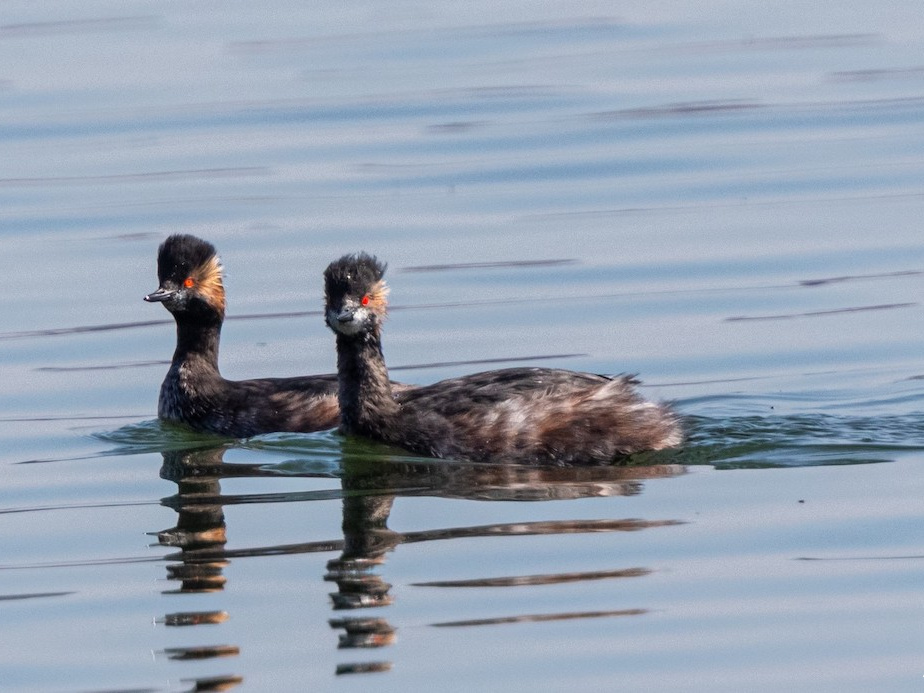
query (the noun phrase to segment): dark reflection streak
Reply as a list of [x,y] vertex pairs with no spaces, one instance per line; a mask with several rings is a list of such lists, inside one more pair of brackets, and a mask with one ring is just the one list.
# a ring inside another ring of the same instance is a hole
[[253,320],[266,319],[289,318],[312,317],[319,317],[323,315],[323,311],[317,310],[308,310],[306,311],[291,311],[264,313],[260,313],[244,314],[227,316],[225,320]]
[[225,645],[220,645],[216,646],[203,646],[183,648],[168,648],[162,651],[170,660],[194,660],[236,656],[240,655],[240,650],[237,646]]
[[241,176],[251,176],[256,174],[265,175],[271,170],[266,167],[238,167],[236,168],[220,168],[167,171],[97,176],[52,177],[34,178],[0,178],[0,187],[28,187],[33,186],[99,184],[104,183],[121,183],[134,181],[169,180],[191,178],[221,178]]
[[[301,476],[312,478],[337,478],[337,474],[313,471],[297,475],[286,472],[281,474],[272,468],[262,464],[214,462],[200,465],[195,468],[194,472],[182,477],[169,476],[177,472],[165,462],[162,472],[162,478],[168,478],[174,481],[188,481],[205,477],[233,478],[238,477],[282,477]],[[203,455],[212,452],[224,454],[225,448],[211,449],[207,447],[202,447],[197,449],[172,451],[168,450],[161,451],[165,457],[175,454],[191,454],[198,451]],[[223,503],[225,498],[235,498],[235,496],[224,496],[220,494],[217,486],[208,486],[215,489],[213,497]],[[188,496],[188,492],[178,494],[172,497],[180,501]],[[201,492],[189,497],[202,498],[206,496]],[[289,497],[292,493],[282,493],[277,495]],[[274,495],[272,494],[254,494],[258,495]]]
[[216,625],[224,622],[230,617],[227,611],[215,611],[213,612],[184,612],[168,614],[162,618],[155,621],[171,627],[185,627],[205,624]]
[[[40,506],[9,508],[0,510],[0,515],[65,510],[95,509],[106,508],[139,507],[157,505],[161,503],[152,501],[124,501],[122,502],[90,503],[84,504],[63,504],[44,506]],[[87,459],[96,459],[95,455]]]
[[[96,371],[105,371],[168,365],[171,361],[163,360],[152,360],[148,361],[100,365],[64,367],[54,366],[37,367],[33,370],[40,372],[73,372]],[[95,417],[98,418],[106,418],[104,417]]]
[[0,25],[0,38],[39,36],[53,34],[87,33],[105,31],[118,31],[148,29],[156,26],[160,23],[161,17],[157,16],[138,15],[134,16],[99,18],[41,22],[20,23]]
[[574,520],[529,522],[428,530],[403,534],[403,543],[409,543],[458,538],[527,536],[626,531],[637,531],[645,529],[682,525],[685,521],[673,520],[645,521],[641,520],[626,519],[624,520]]
[[[399,544],[465,538],[508,537],[627,531],[638,531],[644,529],[681,525],[686,522],[676,520],[646,521],[630,520],[575,520],[515,523],[429,530],[396,534]],[[205,549],[183,552],[182,557],[213,560],[223,558],[252,557],[270,555],[284,555],[342,550],[343,540],[330,540],[244,549],[224,550]],[[164,556],[164,560],[178,560],[180,554]]]
[[442,134],[467,132],[488,125],[487,121],[455,121],[431,125],[426,128],[428,133],[437,133]]
[[62,415],[58,416],[22,417],[6,417],[0,418],[0,422],[35,422],[58,421],[98,421],[141,418],[141,415]]
[[793,560],[806,561],[867,561],[890,560],[919,560],[924,559],[924,555],[899,555],[897,556],[865,556],[843,557],[797,557]]
[[726,112],[748,111],[767,107],[759,103],[740,101],[701,101],[670,104],[652,107],[627,109],[594,113],[589,116],[595,119],[611,120],[616,119],[634,119],[638,118],[647,119],[666,116],[712,114]]
[[61,328],[51,328],[39,330],[0,333],[0,340],[6,340],[39,337],[45,337],[93,332],[98,332],[164,325],[173,322],[166,320],[150,320],[125,323],[115,323],[98,325]]
[[40,593],[24,594],[0,595],[0,601],[10,601],[52,597],[67,596],[76,593],[72,591],[65,591],[63,592],[52,592]]
[[[655,106],[588,113],[584,117],[596,120],[629,120],[640,119],[649,120],[657,118],[739,113],[760,110],[771,110],[783,112],[801,111],[808,109],[836,109],[887,106],[907,106],[919,101],[922,97],[915,96],[890,99],[880,99],[826,102],[802,102],[766,104],[758,102],[736,101],[700,101],[671,103]],[[872,195],[846,199],[877,199],[881,197],[904,196],[908,193],[887,193],[883,195]],[[708,206],[735,207],[753,204],[749,203],[722,203]],[[691,206],[652,207],[657,210],[686,209]],[[631,208],[623,211],[639,211],[646,208]],[[585,214],[585,212],[577,212],[573,214]],[[571,213],[551,213],[554,215]]]
[[180,679],[184,683],[192,683],[193,687],[189,689],[190,693],[201,693],[215,691],[225,691],[238,686],[243,683],[244,679],[242,676],[234,675],[221,675],[212,677],[205,677],[197,679]]
[[[338,489],[299,492],[209,496],[205,495],[197,496],[193,502],[197,504],[220,505],[235,505],[281,503],[311,501],[337,500],[343,497],[342,491]],[[184,496],[177,496],[172,499],[164,499],[162,504],[171,507],[179,507],[184,501]],[[407,493],[407,490],[398,492]]]
[[[0,340],[55,336],[94,332],[99,332],[150,327],[164,325],[173,325],[173,320],[149,320],[124,323],[117,323],[61,328],[50,328],[39,330],[34,330],[0,333]],[[321,316],[323,312],[315,310],[313,311],[297,311],[253,314],[233,315],[227,316],[225,320],[251,320],[284,318],[313,317]],[[149,364],[166,362],[144,362]]]
[[803,280],[798,283],[802,286],[809,287],[813,287],[853,281],[873,279],[920,276],[923,272],[919,270],[905,270],[885,273],[876,273],[857,275],[848,275],[826,278]]
[[595,618],[642,615],[648,613],[648,609],[627,609],[623,610],[580,612],[556,614],[542,614],[505,617],[434,623],[429,625],[435,627],[459,627],[510,624],[528,622],[543,622]]
[[416,272],[429,272],[455,270],[510,268],[535,267],[555,267],[579,264],[577,259],[550,259],[548,260],[531,260],[509,261],[456,263],[412,266],[404,267],[400,271],[405,273]]
[[164,561],[164,557],[156,556],[153,557],[148,556],[144,557],[129,557],[56,562],[23,564],[21,565],[0,565],[0,571],[13,570],[30,570],[50,568],[64,568],[89,567],[115,565],[126,565],[142,563],[152,563]]
[[812,311],[800,313],[759,316],[735,316],[724,318],[725,322],[763,321],[786,320],[805,317],[819,317],[849,313],[867,312],[914,307],[918,305],[916,302],[908,302],[904,303],[884,304],[868,306],[860,306],[818,311]]
[[[733,378],[727,378],[709,379],[694,381],[679,381],[656,383],[660,386],[688,386],[708,384],[730,383],[755,381],[773,379],[779,377],[775,375],[768,375],[766,376],[749,376]],[[725,396],[717,396],[718,399]]]
[[912,68],[876,69],[871,69],[833,72],[829,76],[832,81],[845,82],[862,82],[877,81],[891,79],[907,79],[911,78],[916,79],[924,78],[924,67],[914,67]]
[[[126,454],[126,450],[110,450],[88,455],[72,457],[54,458],[23,460],[11,463],[11,464],[18,465],[41,464],[63,462],[70,462],[88,460],[94,460],[103,457]],[[140,416],[126,417],[128,418],[144,418]],[[143,450],[142,452],[147,452],[147,450]]]
[[172,562],[179,561],[214,561],[235,558],[260,557],[279,555],[293,555],[341,551],[343,547],[343,540],[336,540],[307,542],[303,543],[239,549],[189,549],[179,553],[170,554],[158,559]]
[[337,676],[351,674],[374,673],[386,672],[392,670],[392,664],[389,662],[365,662],[359,663],[338,664],[335,672]]
[[465,580],[457,580],[409,583],[413,586],[424,587],[504,587],[545,585],[617,578],[640,577],[651,573],[651,569],[641,568],[626,569],[607,571],[598,571],[578,573],[565,573],[546,575],[537,575]]

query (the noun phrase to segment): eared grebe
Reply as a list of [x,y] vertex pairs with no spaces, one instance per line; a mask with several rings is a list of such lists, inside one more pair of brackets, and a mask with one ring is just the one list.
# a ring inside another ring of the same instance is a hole
[[225,297],[220,260],[212,244],[191,235],[171,235],[160,245],[158,255],[159,289],[143,298],[149,302],[161,302],[173,314],[177,327],[177,344],[171,366],[161,387],[157,413],[162,420],[186,424],[196,430],[236,437],[247,437],[269,432],[309,432],[335,427],[339,419],[336,376],[329,375],[232,381],[224,379],[219,372],[218,357],[220,333],[225,313]]
[[469,460],[561,465],[607,463],[636,452],[677,446],[683,441],[679,419],[668,407],[643,400],[635,390],[636,381],[629,376],[609,377],[557,369],[513,368],[484,372],[443,381],[405,393],[398,402],[393,398],[381,347],[381,327],[386,315],[387,288],[383,279],[385,266],[367,253],[344,256],[325,270],[326,322],[336,335],[341,419],[340,432],[362,435],[428,456]]

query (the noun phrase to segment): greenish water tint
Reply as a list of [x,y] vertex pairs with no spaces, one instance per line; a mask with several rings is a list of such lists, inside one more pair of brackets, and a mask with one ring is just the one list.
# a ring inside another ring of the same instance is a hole
[[[5,1],[0,22],[0,583],[0,689],[7,690],[653,690],[914,690],[924,674],[920,612],[924,475],[923,243],[924,193],[924,33],[916,3],[842,4],[837,11],[786,2],[764,8],[724,3],[612,5],[395,3],[305,8],[291,3],[156,6],[100,0],[71,7]],[[328,432],[234,440],[198,435],[155,421],[156,396],[175,342],[170,316],[140,298],[155,288],[156,245],[170,232],[195,233],[216,243],[229,276],[221,366],[231,379],[333,371],[333,339],[321,320],[321,271],[340,254],[364,249],[389,262],[391,316],[385,328],[385,357],[400,380],[424,383],[478,370],[528,363],[605,373],[638,372],[647,396],[672,401],[685,418],[689,441],[679,450],[640,455],[614,466],[551,469],[435,461]]]
[[[709,465],[720,469],[782,467],[889,462],[900,456],[924,452],[924,413],[871,417],[822,414],[797,414],[782,416],[769,413],[765,415],[730,415],[720,418],[701,416],[685,416],[686,442],[681,449],[636,454],[611,466],[624,469],[660,464]],[[94,434],[102,441],[116,445],[99,455],[127,455],[174,451],[185,453],[197,449],[237,450],[292,458],[278,463],[260,465],[267,474],[340,476],[343,458],[370,460],[370,464],[402,464],[426,477],[424,470],[471,467],[452,461],[437,461],[411,456],[399,450],[359,439],[344,440],[334,432],[311,434],[268,434],[241,441],[200,434],[154,420],[131,424],[113,431]],[[474,465],[475,469],[492,469],[494,465]],[[681,409],[692,407],[690,403],[681,403]]]

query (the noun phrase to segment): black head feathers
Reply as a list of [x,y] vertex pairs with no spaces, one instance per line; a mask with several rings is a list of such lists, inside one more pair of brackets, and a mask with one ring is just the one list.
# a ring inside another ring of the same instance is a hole
[[363,252],[355,254],[346,255],[329,265],[324,273],[325,283],[325,292],[328,299],[341,298],[348,294],[360,296],[371,293],[378,293],[381,289],[383,278],[387,265],[378,261],[375,257]]
[[225,310],[225,294],[223,286],[222,266],[215,247],[210,243],[191,235],[178,234],[168,237],[160,246],[158,252],[158,274],[159,286],[156,291],[144,297],[147,302],[160,302],[175,315],[195,316],[198,320],[222,322]]
[[166,279],[171,279],[180,282],[195,271],[203,267],[217,256],[216,248],[210,243],[197,237],[186,234],[176,234],[168,237],[160,246],[158,252],[158,278],[162,281]]

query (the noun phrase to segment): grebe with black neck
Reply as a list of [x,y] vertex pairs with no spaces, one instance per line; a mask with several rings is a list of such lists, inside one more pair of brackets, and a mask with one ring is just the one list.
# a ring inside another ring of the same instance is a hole
[[[246,437],[271,432],[310,432],[336,427],[339,421],[337,377],[333,374],[280,378],[265,378],[237,381],[225,379],[220,373],[218,363],[220,334],[225,315],[225,297],[222,266],[214,245],[194,235],[170,235],[160,246],[158,253],[158,289],[143,298],[149,302],[161,302],[170,312],[176,321],[177,341],[171,365],[161,387],[158,402],[158,416],[162,420],[186,425],[195,430],[234,437]],[[397,392],[408,388],[396,384]]]
[[636,390],[637,380],[626,376],[611,377],[558,369],[536,368],[513,368],[483,372],[442,381],[410,391],[395,401],[382,351],[381,330],[387,311],[387,289],[384,279],[385,265],[367,253],[344,256],[325,269],[325,320],[336,336],[342,433],[364,436],[423,455],[464,460],[553,465],[606,464],[639,452],[680,446],[683,438],[679,418],[668,406],[644,400]]

